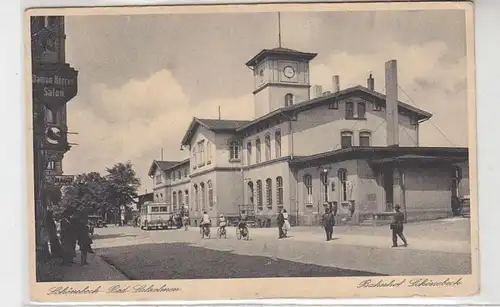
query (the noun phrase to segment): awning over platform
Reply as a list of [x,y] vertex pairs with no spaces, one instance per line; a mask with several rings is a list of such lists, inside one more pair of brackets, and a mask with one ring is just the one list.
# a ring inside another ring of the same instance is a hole
[[465,158],[457,157],[441,157],[433,156],[411,155],[403,155],[401,156],[390,157],[384,158],[376,158],[371,160],[372,163],[377,164],[397,163],[412,162],[420,163],[421,162],[449,163],[453,163],[462,162]]

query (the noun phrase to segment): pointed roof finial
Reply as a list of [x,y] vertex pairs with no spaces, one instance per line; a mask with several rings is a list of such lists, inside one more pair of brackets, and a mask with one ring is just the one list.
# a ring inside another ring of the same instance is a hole
[[278,47],[280,48],[282,47],[281,38],[281,23],[280,12],[278,12]]

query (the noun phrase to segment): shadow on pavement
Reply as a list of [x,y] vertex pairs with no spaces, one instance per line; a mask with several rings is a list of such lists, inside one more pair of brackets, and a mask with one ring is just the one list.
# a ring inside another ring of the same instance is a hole
[[228,251],[217,251],[189,245],[184,243],[169,243],[167,244],[148,244],[124,247],[119,247],[96,249],[96,251],[102,259],[112,265],[131,280],[168,279],[210,279],[233,278],[258,278],[281,277],[326,277],[359,276],[384,276],[381,274],[308,264],[261,256],[238,255]]

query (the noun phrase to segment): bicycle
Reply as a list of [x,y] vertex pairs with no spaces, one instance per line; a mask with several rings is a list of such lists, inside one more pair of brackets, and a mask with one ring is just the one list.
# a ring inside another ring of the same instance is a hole
[[210,226],[201,226],[200,231],[201,229],[202,239],[204,239],[205,237],[209,239],[211,238],[210,230]]
[[217,230],[217,236],[218,238],[222,238],[223,237],[227,239],[227,231],[225,227],[219,227]]
[[237,225],[236,232],[236,236],[238,240],[244,239],[245,240],[249,240],[250,238],[249,230],[247,226],[241,228],[238,226]]

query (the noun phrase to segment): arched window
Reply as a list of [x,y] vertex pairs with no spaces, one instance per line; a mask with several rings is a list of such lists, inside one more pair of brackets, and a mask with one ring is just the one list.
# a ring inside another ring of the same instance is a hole
[[182,191],[178,191],[178,200],[179,208],[180,210],[183,204],[184,204],[183,193]]
[[184,195],[185,199],[185,205],[189,207],[189,194],[188,190],[186,190],[184,191],[185,197]]
[[305,192],[304,190],[305,199],[304,201],[306,205],[311,206],[313,203],[313,193],[312,180],[312,176],[308,174],[307,174],[303,177]]
[[276,178],[276,198],[277,206],[280,210],[283,206],[283,198],[284,200],[283,191],[283,178],[280,176]]
[[268,161],[271,159],[271,139],[269,134],[266,134],[265,137],[265,160]]
[[235,140],[230,142],[230,160],[239,160],[240,158],[240,149],[238,141]]
[[206,209],[206,202],[205,189],[205,185],[204,183],[200,183],[201,205],[202,209]]
[[284,98],[285,100],[285,107],[286,107],[290,106],[294,104],[294,95],[290,93],[286,94]]
[[254,205],[254,189],[253,182],[249,181],[247,184],[248,202],[250,205]]
[[247,165],[251,165],[252,155],[252,144],[250,140],[247,144]]
[[263,208],[263,204],[262,193],[263,195],[262,188],[262,182],[263,181],[259,180],[256,182],[257,186],[257,208],[260,210],[264,209]]
[[361,131],[359,134],[359,146],[363,146],[367,147],[371,146],[371,133],[367,131]]
[[268,209],[272,209],[272,180],[273,179],[269,178],[267,179],[266,180],[266,204]]
[[213,208],[214,204],[214,199],[213,186],[212,181],[208,181],[207,183],[208,189],[208,193],[209,207],[212,208]]
[[353,143],[353,133],[350,131],[342,131],[341,134],[341,148],[348,148],[352,147]]
[[281,156],[281,131],[279,130],[278,129],[275,133],[275,158],[280,158]]
[[339,169],[338,172],[338,177],[340,184],[340,193],[341,193],[340,197],[341,201],[346,201],[348,200],[347,189],[347,171],[344,169]]
[[258,137],[258,139],[256,139],[256,163],[260,163],[261,161],[261,141]]
[[173,192],[173,196],[172,205],[174,211],[176,210],[177,204],[177,193],[175,192]]
[[199,194],[198,187],[195,183],[193,190],[194,188],[194,193],[195,209],[197,211],[199,211]]

